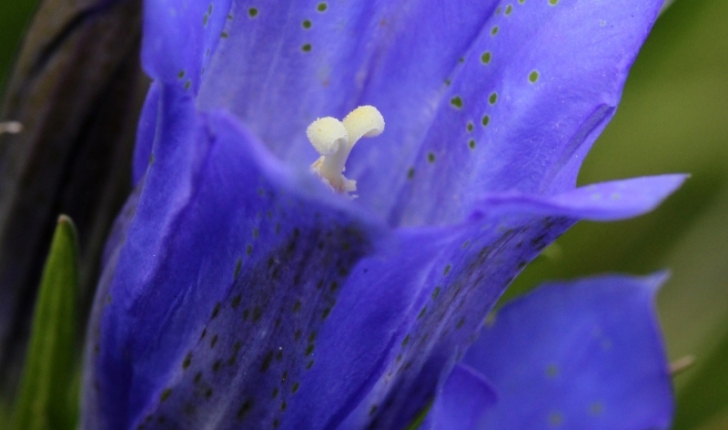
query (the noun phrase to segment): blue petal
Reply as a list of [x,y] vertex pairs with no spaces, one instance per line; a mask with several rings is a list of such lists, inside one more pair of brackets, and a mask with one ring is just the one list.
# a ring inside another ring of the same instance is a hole
[[[214,424],[218,428],[271,426],[278,421],[281,428],[297,428],[292,423],[283,423],[287,407],[296,408],[296,400],[319,387],[306,386],[302,378],[314,365],[319,329],[327,322],[348,275],[357,261],[373,247],[378,228],[356,216],[314,178],[293,176],[272,161],[256,142],[225,115],[197,116],[190,96],[168,86],[161,88],[159,137],[154,148],[154,159],[146,174],[133,221],[118,241],[122,249],[109,252],[104,279],[111,285],[97,297],[94,318],[98,325],[91,328],[85,384],[84,424],[85,428],[119,429],[176,425],[192,429]],[[344,392],[338,403],[335,397],[327,405],[337,410],[349,395]]]
[[[582,161],[594,141],[614,113],[629,68],[658,13],[663,0],[594,2],[589,0],[528,0],[522,1],[503,1],[465,55],[462,69],[453,74],[450,88],[438,107],[438,112],[419,151],[411,154],[409,166],[389,166],[400,175],[396,178],[376,179],[370,185],[364,177],[358,178],[363,187],[379,189],[408,182],[396,198],[389,222],[394,224],[417,225],[461,219],[484,193],[511,190],[534,194],[550,194],[571,189]],[[408,167],[414,172],[410,181],[404,179]]]
[[422,430],[429,427],[435,430],[474,430],[485,410],[496,403],[497,395],[491,384],[479,373],[468,366],[456,365],[447,380],[441,393],[439,393],[425,422]]
[[[432,107],[442,96],[444,89],[443,81],[450,73],[494,8],[495,0],[442,2],[431,0],[404,2],[357,0],[338,2],[317,0],[277,0],[265,2],[240,1],[233,4],[224,34],[206,72],[200,94],[201,109],[225,108],[239,116],[280,158],[304,168],[318,157],[303,133],[310,122],[321,116],[342,117],[360,104],[373,104],[381,110],[387,122],[387,133],[375,141],[360,143],[360,147],[380,148],[378,159],[364,166],[388,178],[403,172],[391,171],[395,159],[402,165],[419,144],[434,114]],[[380,193],[389,187],[388,181],[384,188],[368,187],[368,193]],[[368,155],[355,152],[355,157],[368,160]]]
[[557,215],[597,221],[612,221],[634,217],[653,210],[666,198],[682,185],[688,175],[674,174],[629,179],[589,185],[549,197],[514,192],[489,195],[475,205],[475,213],[488,212],[495,206],[501,211],[511,211],[518,213]]
[[[355,1],[344,3],[313,1],[291,2],[217,2],[213,8],[215,33],[200,25],[209,14],[204,7],[185,9],[185,29],[203,42],[189,43],[180,33],[178,21],[170,18],[170,4],[157,0],[148,15],[151,36],[144,46],[161,47],[145,58],[156,66],[163,49],[174,47],[197,64],[208,64],[203,77],[202,66],[185,69],[181,80],[192,79],[192,91],[200,87],[199,106],[203,109],[225,108],[239,116],[276,155],[301,168],[318,157],[305,138],[304,129],[316,117],[331,115],[341,117],[358,104],[374,104],[384,113],[388,130],[375,141],[358,144],[346,173],[359,181],[360,205],[368,206],[395,225],[413,225],[460,220],[484,193],[514,189],[529,193],[558,192],[569,189],[586,152],[615,110],[627,72],[659,9],[662,0],[652,0],[635,4],[626,0],[597,3],[581,0],[509,2],[440,2],[425,0],[412,4]],[[167,37],[165,26],[175,27]],[[203,44],[211,54],[201,53]],[[229,18],[221,25],[222,13]]]
[[151,162],[152,151],[157,131],[157,121],[159,113],[161,86],[158,82],[153,82],[148,92],[140,116],[136,136],[136,142],[134,150],[132,166],[132,182],[137,185],[144,175]]
[[184,1],[172,0],[151,0],[144,2],[144,19],[142,57],[143,66],[150,76],[167,84],[175,84],[196,94],[201,83],[201,77],[219,41],[223,26],[225,25],[232,0],[188,0]]
[[655,292],[667,276],[660,274],[645,278],[607,276],[566,283],[548,285],[506,306],[488,322],[481,335],[463,361],[491,379],[499,394],[497,405],[487,410],[478,428],[491,430],[506,429],[613,429],[628,430],[665,429],[669,427],[674,408],[670,376],[653,302]]
[[[409,276],[391,284],[416,292],[412,308],[400,310],[406,317],[398,334],[398,347],[393,349],[386,368],[357,409],[348,417],[342,428],[355,429],[373,422],[384,428],[404,427],[432,398],[453,365],[472,343],[484,317],[517,273],[544,248],[579,219],[586,218],[606,220],[632,216],[648,211],[682,181],[682,176],[663,176],[595,185],[550,197],[515,194],[499,194],[488,197],[467,223],[442,228],[399,230],[395,234],[404,244],[405,252],[419,260],[419,267],[400,263],[400,251],[393,247],[388,267],[380,268],[378,273],[400,269],[409,272]],[[591,199],[591,193],[603,193],[609,198]],[[372,284],[369,295],[376,297],[378,285]],[[609,197],[617,188],[621,192],[619,200]],[[353,305],[339,309],[355,313]],[[362,323],[348,326],[344,330],[366,325]],[[386,304],[385,297],[378,299]],[[377,413],[369,415],[374,408]]]

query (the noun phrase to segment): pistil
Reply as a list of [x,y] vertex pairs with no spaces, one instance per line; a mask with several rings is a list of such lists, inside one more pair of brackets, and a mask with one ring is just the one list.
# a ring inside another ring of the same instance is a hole
[[311,170],[335,191],[344,194],[356,192],[356,181],[348,179],[342,174],[345,169],[345,165],[353,147],[361,137],[376,137],[384,131],[384,120],[380,112],[372,106],[359,106],[347,115],[342,122],[332,117],[318,118],[307,129],[307,135],[312,145],[321,156],[311,166]]

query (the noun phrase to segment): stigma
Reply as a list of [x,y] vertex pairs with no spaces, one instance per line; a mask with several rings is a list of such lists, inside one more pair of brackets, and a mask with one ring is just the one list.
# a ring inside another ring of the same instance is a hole
[[306,132],[308,139],[316,150],[321,155],[311,166],[311,171],[318,176],[337,193],[348,195],[356,191],[356,181],[348,179],[343,175],[346,162],[354,145],[363,137],[374,137],[380,135],[384,130],[384,120],[381,114],[375,107],[366,105],[356,108],[341,121],[331,117],[319,118],[309,125]]

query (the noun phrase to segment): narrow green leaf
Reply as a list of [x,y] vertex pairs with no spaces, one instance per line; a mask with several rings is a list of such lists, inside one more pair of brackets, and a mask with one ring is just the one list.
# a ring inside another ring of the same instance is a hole
[[29,347],[25,362],[19,395],[12,416],[12,430],[71,430],[75,425],[75,411],[69,411],[68,397],[72,392],[76,353],[76,299],[78,279],[76,233],[73,224],[69,218],[62,215],[59,219],[43,274],[36,304]]
[[412,421],[406,428],[406,430],[416,430],[420,429],[431,409],[434,401],[430,401],[415,417]]

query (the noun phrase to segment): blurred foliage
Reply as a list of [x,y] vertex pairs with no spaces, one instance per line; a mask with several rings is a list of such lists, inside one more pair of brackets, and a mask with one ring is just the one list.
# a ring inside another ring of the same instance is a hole
[[[618,113],[586,160],[579,181],[583,184],[618,178],[673,172],[688,172],[693,176],[680,191],[655,212],[634,220],[608,224],[584,223],[576,226],[527,269],[507,294],[506,299],[526,291],[545,279],[570,278],[593,273],[618,271],[641,274],[668,267],[674,275],[660,294],[658,303],[671,360],[690,354],[697,356],[697,364],[675,379],[679,402],[675,429],[714,430],[728,428],[728,65],[728,2],[724,0],[680,0],[675,2],[659,20],[632,70]],[[0,1],[0,83],[8,68],[20,34],[35,4],[33,0]]]
[[38,0],[4,0],[0,2],[0,89],[4,88],[10,67],[15,54],[22,37],[24,30],[30,22],[33,12],[38,4]]

